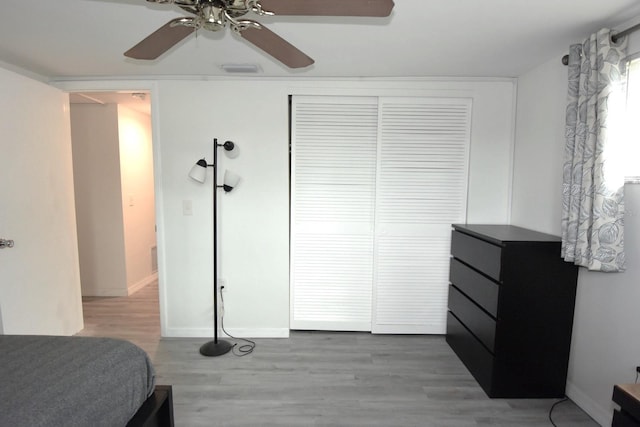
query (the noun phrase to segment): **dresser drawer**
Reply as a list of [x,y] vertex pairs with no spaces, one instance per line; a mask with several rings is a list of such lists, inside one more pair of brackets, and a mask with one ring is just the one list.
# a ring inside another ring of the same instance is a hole
[[464,293],[494,317],[497,317],[499,286],[497,283],[486,277],[469,267],[465,265],[455,258],[452,257],[450,267],[450,281],[453,285]]
[[501,256],[502,248],[498,246],[472,236],[453,230],[452,235],[451,252],[453,256],[500,282],[501,264]]
[[625,413],[618,410],[614,410],[614,414],[611,426],[614,427],[639,427],[640,423]]
[[496,321],[493,319],[466,296],[458,290],[454,285],[449,286],[449,309],[491,352],[494,352]]
[[491,394],[492,379],[494,375],[494,357],[466,328],[451,312],[448,312],[447,321],[447,330],[446,341],[462,361],[487,394]]

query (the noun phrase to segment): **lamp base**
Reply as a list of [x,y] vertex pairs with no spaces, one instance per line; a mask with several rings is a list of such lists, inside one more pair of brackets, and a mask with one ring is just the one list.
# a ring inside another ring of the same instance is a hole
[[223,340],[219,339],[217,340],[209,341],[200,347],[200,353],[204,356],[212,357],[219,356],[225,354],[229,352],[233,346],[230,342]]

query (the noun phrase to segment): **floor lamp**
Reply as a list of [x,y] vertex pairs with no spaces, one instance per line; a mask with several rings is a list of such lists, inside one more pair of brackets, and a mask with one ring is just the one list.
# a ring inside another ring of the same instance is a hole
[[230,141],[220,144],[214,138],[214,159],[212,164],[208,164],[204,158],[199,160],[191,169],[189,176],[196,181],[203,183],[206,181],[207,167],[213,168],[213,247],[214,251],[213,262],[214,296],[214,339],[206,343],[200,347],[200,353],[205,356],[219,356],[225,354],[230,351],[233,346],[230,342],[222,339],[218,339],[218,301],[217,250],[217,213],[218,209],[217,196],[217,192],[218,188],[223,188],[225,192],[230,192],[237,184],[239,180],[238,176],[226,170],[222,186],[217,184],[217,149],[222,146],[226,155],[231,158],[237,157],[238,150],[235,144]]

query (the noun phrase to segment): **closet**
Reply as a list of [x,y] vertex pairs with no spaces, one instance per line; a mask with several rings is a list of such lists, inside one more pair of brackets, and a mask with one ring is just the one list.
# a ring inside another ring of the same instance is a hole
[[446,329],[447,298],[451,223],[465,223],[472,105],[470,98],[321,96],[293,96],[291,110],[291,194],[290,329],[370,331],[376,333],[408,333],[443,334]]

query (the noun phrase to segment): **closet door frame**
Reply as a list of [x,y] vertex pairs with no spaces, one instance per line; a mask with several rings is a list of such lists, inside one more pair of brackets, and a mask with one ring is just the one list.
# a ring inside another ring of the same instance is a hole
[[[448,283],[448,267],[450,228],[450,222],[465,222],[466,218],[469,168],[471,97],[453,97],[449,96],[437,97],[428,96],[411,97],[369,96],[356,95],[343,97],[328,95],[327,99],[333,101],[341,98],[353,100],[358,98],[367,99],[377,99],[378,111],[378,128],[376,144],[376,165],[374,185],[374,212],[379,209],[380,177],[382,141],[381,130],[382,123],[381,116],[383,102],[398,100],[421,103],[425,100],[444,99],[444,103],[468,104],[469,124],[466,142],[464,165],[464,194],[461,215],[447,223],[435,224],[422,224],[420,232],[438,236],[440,240],[440,256],[446,264],[445,273],[440,272],[443,290],[438,290],[439,300],[436,305],[442,313],[436,313],[442,320],[429,323],[411,322],[404,324],[382,322],[375,309],[380,299],[378,285],[380,273],[377,266],[384,254],[381,250],[385,236],[391,234],[378,221],[376,215],[368,230],[364,225],[359,231],[363,236],[370,231],[370,243],[364,238],[358,242],[360,254],[366,253],[370,244],[371,260],[370,273],[371,283],[370,315],[368,321],[361,317],[358,321],[311,321],[299,318],[296,314],[298,296],[295,284],[301,272],[294,253],[301,248],[310,251],[308,255],[315,256],[311,243],[300,240],[300,231],[310,231],[298,225],[296,210],[296,173],[297,157],[295,111],[296,100],[304,99],[304,96],[295,95],[292,102],[291,187],[291,230],[290,325],[290,329],[310,329],[371,331],[375,333],[443,333],[446,325],[446,291]],[[418,241],[415,236],[408,236],[415,233],[415,228],[398,225],[395,231],[406,234],[408,239]],[[308,227],[320,227],[320,234],[327,233],[330,237],[333,230],[329,226],[323,229],[321,224],[307,224]],[[337,244],[350,245],[349,240]],[[417,242],[424,247],[425,242]],[[359,268],[366,269],[366,264]],[[314,95],[309,98],[319,98]],[[443,291],[445,296],[442,302]]]

